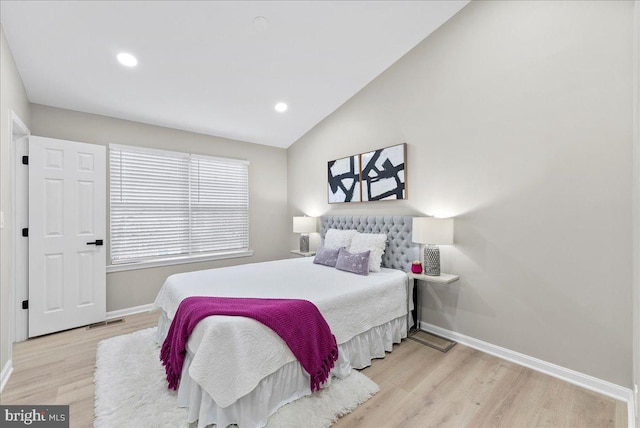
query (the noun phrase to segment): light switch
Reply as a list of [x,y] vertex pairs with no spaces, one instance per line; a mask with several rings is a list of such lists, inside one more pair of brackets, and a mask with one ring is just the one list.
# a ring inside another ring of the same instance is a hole
[[0,229],[4,228],[5,221],[4,220],[4,212],[2,211],[0,211]]

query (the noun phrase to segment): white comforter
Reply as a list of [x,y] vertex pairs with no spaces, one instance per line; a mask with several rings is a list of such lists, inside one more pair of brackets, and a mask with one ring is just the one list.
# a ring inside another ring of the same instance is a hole
[[[339,344],[345,343],[358,334],[407,314],[407,274],[398,270],[384,269],[380,272],[362,276],[337,270],[330,267],[313,264],[310,257],[252,264],[171,275],[164,283],[153,306],[163,309],[169,319],[173,319],[180,302],[189,296],[296,298],[309,300],[317,306],[329,325]],[[295,358],[283,340],[270,329],[253,319],[227,316],[210,316],[196,326],[187,345],[194,357],[188,373],[213,399],[221,407],[226,407],[253,390],[261,379],[277,370]]]

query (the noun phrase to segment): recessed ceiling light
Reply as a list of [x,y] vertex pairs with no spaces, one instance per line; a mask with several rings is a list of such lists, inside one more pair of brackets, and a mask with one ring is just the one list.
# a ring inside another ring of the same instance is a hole
[[117,55],[117,58],[120,63],[125,66],[130,67],[134,67],[136,66],[138,62],[136,58],[132,55],[131,54],[122,52]]
[[286,111],[288,107],[286,103],[282,102],[280,102],[275,105],[275,109],[276,111],[281,113]]
[[263,32],[267,31],[268,27],[268,21],[265,17],[261,16],[258,16],[254,18],[253,22],[253,26],[256,32]]

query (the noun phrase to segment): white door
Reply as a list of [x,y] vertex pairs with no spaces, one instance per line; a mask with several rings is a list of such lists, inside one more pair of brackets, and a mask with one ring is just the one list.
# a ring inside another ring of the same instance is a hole
[[102,146],[41,137],[29,136],[29,337],[36,336],[103,321],[106,315],[106,258],[104,242],[106,235],[106,148]]

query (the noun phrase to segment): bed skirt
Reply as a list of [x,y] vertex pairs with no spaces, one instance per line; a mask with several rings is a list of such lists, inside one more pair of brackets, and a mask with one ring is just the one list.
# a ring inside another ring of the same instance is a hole
[[[192,423],[198,420],[198,427],[201,428],[214,423],[220,428],[236,423],[241,428],[257,428],[266,426],[268,417],[284,405],[306,395],[311,394],[309,376],[297,361],[289,362],[275,372],[261,380],[255,389],[229,406],[224,408],[218,406],[214,401],[189,375],[188,370],[194,355],[188,352],[184,363],[178,391],[179,406],[188,408],[188,422]],[[330,375],[343,378],[349,375],[352,368],[361,369],[369,366],[373,358],[383,358],[386,352],[391,352],[394,343],[398,343],[407,336],[407,318],[403,316],[364,332],[339,346],[339,357]],[[171,322],[162,310],[158,327],[158,342],[162,344]],[[327,385],[332,381],[330,377]]]

